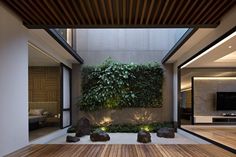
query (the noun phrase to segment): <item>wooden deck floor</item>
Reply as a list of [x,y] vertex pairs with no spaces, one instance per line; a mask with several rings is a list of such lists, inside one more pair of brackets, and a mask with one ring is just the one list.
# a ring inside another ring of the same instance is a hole
[[168,145],[142,144],[138,145],[109,145],[95,144],[85,145],[75,144],[77,145],[69,144],[54,144],[52,145],[49,144],[45,145],[31,145],[7,156],[12,157],[28,157],[26,156],[35,157],[235,157],[235,154],[232,153],[213,145],[209,144],[202,144]]
[[236,152],[236,126],[215,126],[197,125],[183,125],[182,128],[184,128],[184,129],[197,134],[201,136],[205,137],[218,143],[222,144],[235,150]]

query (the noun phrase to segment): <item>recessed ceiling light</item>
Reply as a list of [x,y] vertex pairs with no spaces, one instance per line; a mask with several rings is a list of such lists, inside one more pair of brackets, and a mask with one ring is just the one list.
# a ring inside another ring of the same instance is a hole
[[233,48],[231,47],[233,46],[228,46],[229,49]]

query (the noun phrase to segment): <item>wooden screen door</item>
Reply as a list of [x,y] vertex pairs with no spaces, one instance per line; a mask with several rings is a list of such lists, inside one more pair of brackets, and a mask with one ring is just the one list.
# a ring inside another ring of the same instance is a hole
[[65,128],[71,125],[72,118],[71,111],[71,69],[65,65],[63,64],[61,64],[61,85],[60,90],[61,88],[61,93],[60,98],[61,96],[60,104],[61,102],[60,109],[60,124],[61,128]]

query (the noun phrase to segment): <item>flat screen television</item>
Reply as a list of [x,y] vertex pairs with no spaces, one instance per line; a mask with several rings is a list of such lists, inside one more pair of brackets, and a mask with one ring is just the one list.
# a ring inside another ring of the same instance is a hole
[[236,110],[236,92],[217,92],[217,105],[216,109],[219,110]]

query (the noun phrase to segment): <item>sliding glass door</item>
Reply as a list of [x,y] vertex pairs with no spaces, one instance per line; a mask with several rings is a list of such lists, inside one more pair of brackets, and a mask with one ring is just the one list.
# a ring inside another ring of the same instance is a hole
[[71,69],[65,65],[63,64],[61,64],[61,110],[61,118],[60,116],[61,122],[61,128],[63,128],[67,127],[71,125]]

